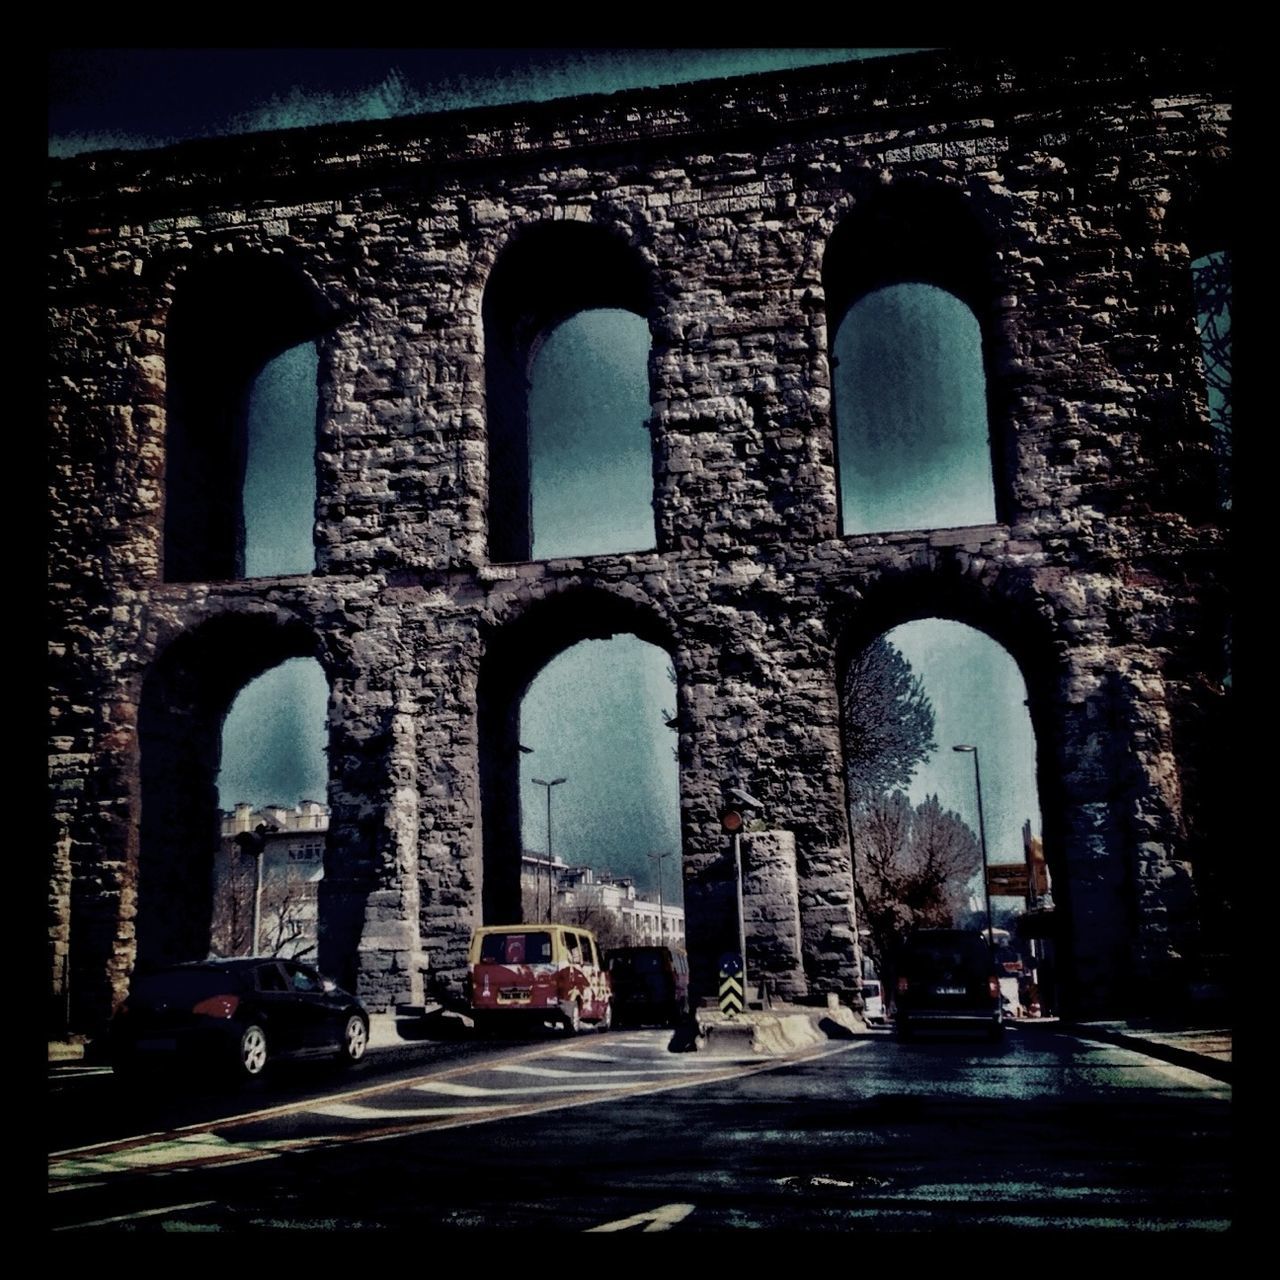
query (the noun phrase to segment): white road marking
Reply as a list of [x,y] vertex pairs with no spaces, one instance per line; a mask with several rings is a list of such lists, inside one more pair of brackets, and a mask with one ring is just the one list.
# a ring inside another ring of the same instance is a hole
[[212,1206],[219,1202],[212,1200],[194,1202],[135,1212],[82,1223],[70,1224],[54,1228],[55,1231],[65,1231],[105,1225],[141,1218],[172,1214],[191,1209]]
[[[50,1153],[50,1178],[100,1179],[51,1189],[70,1190],[101,1183],[102,1175],[146,1171],[153,1176],[210,1161],[227,1164],[264,1160],[298,1148],[393,1140],[415,1132],[416,1128],[357,1133],[333,1132],[308,1137],[233,1143],[213,1133],[283,1115],[315,1115],[375,1121],[435,1120],[434,1128],[449,1129],[488,1123],[514,1115],[528,1115],[592,1105],[611,1100],[594,1094],[612,1095],[620,1100],[633,1096],[684,1089],[721,1079],[737,1078],[863,1047],[868,1041],[852,1041],[783,1058],[713,1058],[697,1064],[698,1071],[681,1071],[680,1078],[537,1086],[488,1090],[437,1079],[412,1085],[400,1080],[349,1092],[317,1107],[314,1103],[292,1103],[166,1131]],[[390,1110],[358,1104],[353,1099],[382,1096],[407,1090],[456,1091],[455,1096],[534,1095],[520,1103]],[[469,1075],[495,1069],[490,1064],[462,1069]],[[168,1154],[167,1168],[153,1167]],[[545,1049],[527,1056],[545,1056]],[[578,1095],[561,1100],[560,1094]]]
[[658,1207],[659,1208],[621,1220],[586,1229],[586,1233],[616,1232],[639,1226],[646,1232],[667,1230],[688,1216],[696,1207],[691,1204],[675,1203]]
[[614,1062],[620,1060],[619,1055],[581,1051],[563,1051],[556,1056],[560,1057],[600,1062]]
[[349,1103],[314,1108],[310,1114],[324,1115],[333,1118],[362,1120],[409,1119],[469,1115],[509,1110],[505,1105],[487,1105],[444,1107],[398,1108],[384,1108],[365,1104]]
[[[649,1066],[619,1067],[613,1070],[599,1071],[588,1074],[579,1071],[532,1067],[512,1066],[492,1068],[496,1072],[534,1076],[546,1078],[622,1080],[635,1076],[675,1074],[692,1074],[714,1070],[729,1059],[722,1058],[717,1060],[707,1060],[683,1064],[653,1067]],[[758,1062],[760,1058],[754,1057],[734,1060]]]

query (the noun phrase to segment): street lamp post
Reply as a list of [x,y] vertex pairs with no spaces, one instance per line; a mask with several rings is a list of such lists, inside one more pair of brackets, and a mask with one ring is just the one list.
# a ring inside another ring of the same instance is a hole
[[651,861],[657,860],[657,867],[659,898],[659,943],[664,942],[665,924],[663,890],[662,867],[663,860],[671,855],[670,851],[665,852],[653,852],[648,855]]
[[[547,781],[535,778],[530,781],[546,788],[547,828],[547,875],[548,889],[547,920],[550,920],[552,904],[552,835],[551,812],[551,791],[554,786],[564,783],[568,779],[562,777]],[[540,895],[535,893],[535,906]]]
[[275,824],[259,823],[254,832],[242,832],[235,838],[242,851],[254,857],[255,875],[252,922],[252,933],[249,950],[250,956],[257,955],[260,935],[261,900],[263,877],[263,861],[266,844],[266,835],[279,829]]
[[983,812],[978,746],[963,744],[953,746],[954,751],[962,753],[972,753],[974,762],[983,874],[983,884],[989,949],[994,947],[990,899],[988,859]]

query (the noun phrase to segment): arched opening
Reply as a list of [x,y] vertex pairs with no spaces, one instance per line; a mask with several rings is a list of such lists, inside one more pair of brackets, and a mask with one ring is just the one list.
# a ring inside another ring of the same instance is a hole
[[[240,715],[249,712],[249,733],[263,757],[298,753],[297,747],[282,752],[281,744],[296,739],[295,716],[306,718],[306,708],[265,705],[257,695],[246,693],[258,677],[291,659],[308,659],[309,684],[315,685],[316,645],[310,630],[299,623],[281,623],[272,618],[235,616],[214,619],[173,643],[156,663],[145,682],[139,711],[141,810],[136,929],[138,965],[156,965],[204,958],[210,953],[213,934],[215,861],[224,837],[218,782],[224,756],[224,726],[233,703],[241,694]],[[322,779],[314,776],[315,732],[301,754],[313,757],[305,785],[314,790]],[[227,775],[227,789],[232,792],[242,785],[232,773]],[[271,794],[266,801],[285,799]]]
[[315,455],[318,359],[315,339],[335,325],[338,315],[297,269],[278,258],[238,258],[228,255],[192,268],[180,281],[167,336],[168,374],[165,534],[165,580],[200,581],[311,572],[314,567]]
[[626,932],[658,931],[659,893],[672,931],[675,906],[681,901],[679,794],[673,725],[676,696],[668,636],[647,611],[597,592],[577,591],[540,603],[493,635],[482,667],[479,691],[482,806],[484,833],[482,908],[485,923],[508,923],[561,912],[619,942]]
[[878,290],[856,301],[841,320],[833,346],[833,403],[839,438],[842,532],[847,534],[961,526],[994,522],[995,508],[979,325],[972,311],[954,295],[927,284],[900,284]]
[[483,304],[489,456],[489,555],[494,562],[644,549],[654,546],[652,450],[645,426],[649,410],[648,372],[650,288],[645,263],[627,243],[591,224],[556,222],[524,229],[502,252],[486,286]]
[[1055,1012],[1059,1005],[1059,962],[1048,925],[1054,909],[1052,882],[1044,856],[1035,738],[1024,679],[1012,655],[985,633],[958,622],[928,616],[885,631],[855,652],[844,673],[841,698],[847,792],[861,938],[885,991],[891,990],[897,956],[905,936],[915,928],[993,929],[1005,976],[1002,980],[1011,1013]]
[[212,877],[213,915],[211,950],[219,955],[269,954],[316,960],[318,945],[318,899],[328,825],[326,747],[327,680],[319,663],[308,657],[283,661],[245,685],[233,701],[223,726],[221,759],[218,777],[221,835]]
[[993,523],[998,517],[999,497],[995,480],[997,449],[988,424],[994,421],[991,337],[994,261],[985,233],[958,194],[908,185],[870,196],[834,231],[823,259],[838,467],[841,532],[847,534]]
[[531,360],[528,397],[532,559],[649,549],[655,545],[651,441],[645,426],[649,410],[648,376],[649,330],[644,318],[620,309],[593,309],[577,313],[550,332]]

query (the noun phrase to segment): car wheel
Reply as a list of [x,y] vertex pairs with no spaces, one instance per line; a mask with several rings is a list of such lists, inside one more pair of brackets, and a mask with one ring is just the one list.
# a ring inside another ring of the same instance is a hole
[[364,1018],[357,1014],[351,1014],[346,1021],[338,1053],[340,1060],[347,1065],[353,1065],[362,1059],[368,1046],[369,1030]]
[[256,1024],[250,1024],[241,1033],[238,1049],[238,1071],[243,1077],[254,1078],[260,1076],[265,1069],[268,1061],[268,1041],[264,1029]]
[[606,1032],[610,1030],[613,1024],[613,1015],[611,1002],[607,1002],[602,1017],[596,1022],[596,1030],[599,1032]]

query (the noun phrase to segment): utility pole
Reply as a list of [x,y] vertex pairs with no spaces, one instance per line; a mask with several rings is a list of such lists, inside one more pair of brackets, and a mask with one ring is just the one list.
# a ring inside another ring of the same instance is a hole
[[659,944],[665,940],[665,921],[663,891],[662,862],[671,855],[670,851],[665,852],[655,852],[648,855],[651,861],[657,861],[657,868],[659,899]]

